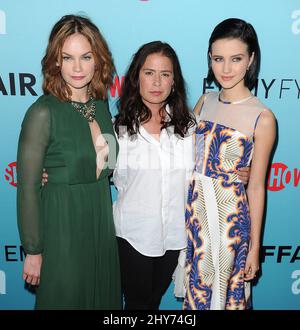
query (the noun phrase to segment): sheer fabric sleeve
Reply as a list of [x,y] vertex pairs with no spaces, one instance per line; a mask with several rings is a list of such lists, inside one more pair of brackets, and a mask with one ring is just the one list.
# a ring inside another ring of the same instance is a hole
[[50,137],[50,113],[48,107],[42,104],[34,103],[28,110],[24,118],[19,139],[17,161],[17,209],[18,225],[21,242],[24,250],[27,254],[38,254],[42,252],[43,248],[43,237],[41,215],[41,180],[44,160]]

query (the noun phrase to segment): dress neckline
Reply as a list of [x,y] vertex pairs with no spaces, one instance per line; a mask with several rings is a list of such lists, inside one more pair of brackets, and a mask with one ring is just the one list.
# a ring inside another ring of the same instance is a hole
[[235,101],[229,102],[231,101],[226,101],[222,100],[220,95],[221,93],[220,91],[218,94],[218,101],[223,104],[229,105],[230,104],[240,104],[245,102],[255,97],[253,96],[255,95],[251,95],[245,98]]

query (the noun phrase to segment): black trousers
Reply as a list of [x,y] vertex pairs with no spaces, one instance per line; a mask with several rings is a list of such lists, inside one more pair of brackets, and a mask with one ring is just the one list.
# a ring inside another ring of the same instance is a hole
[[121,272],[122,292],[123,290],[125,304],[124,309],[127,310],[158,310],[162,297],[168,288],[171,282],[173,273],[178,263],[179,250],[170,250],[166,251],[165,255],[160,257],[150,257],[142,255],[137,251],[124,239],[117,237],[118,244]]

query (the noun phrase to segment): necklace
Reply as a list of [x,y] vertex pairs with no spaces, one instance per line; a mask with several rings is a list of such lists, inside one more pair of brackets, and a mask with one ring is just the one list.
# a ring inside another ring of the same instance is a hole
[[242,103],[254,97],[253,95],[247,97],[240,100],[229,102],[231,101],[223,101],[220,96],[220,92],[218,96],[218,101],[224,104],[237,104]]
[[95,118],[95,114],[96,104],[94,99],[91,95],[87,103],[84,104],[71,101],[70,102],[74,109],[81,115],[89,121],[87,122],[93,122],[93,121]]

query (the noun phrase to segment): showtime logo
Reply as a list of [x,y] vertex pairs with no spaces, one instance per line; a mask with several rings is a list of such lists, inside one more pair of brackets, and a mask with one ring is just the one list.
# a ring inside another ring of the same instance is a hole
[[5,173],[5,178],[9,183],[11,185],[15,187],[17,186],[17,182],[16,167],[17,163],[15,162],[11,162],[13,163],[8,164],[8,166],[5,170],[6,174]]
[[[282,190],[288,185],[291,184],[295,187],[298,187],[300,179],[300,170],[296,168],[292,169],[289,169],[288,166],[282,163],[273,163],[270,170],[268,180],[267,189],[274,192]],[[17,186],[17,177],[16,168],[17,162],[13,162],[7,165],[9,166],[5,169],[6,175],[5,173],[5,178],[9,183],[11,185],[15,187]],[[113,97],[115,96],[116,92],[121,93],[121,87],[119,83],[118,83],[113,90]],[[112,89],[111,92],[112,94]]]
[[298,187],[300,178],[300,170],[296,168],[292,169],[289,169],[288,166],[282,163],[273,163],[270,170],[269,175],[267,188],[271,191],[279,191],[285,188],[286,188],[287,185],[291,184],[295,187]]

